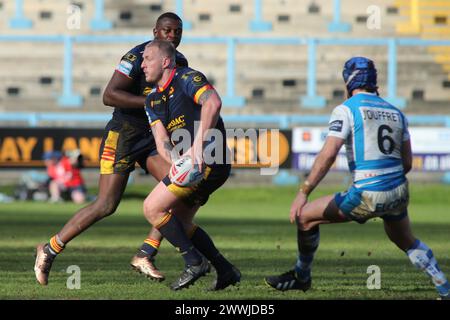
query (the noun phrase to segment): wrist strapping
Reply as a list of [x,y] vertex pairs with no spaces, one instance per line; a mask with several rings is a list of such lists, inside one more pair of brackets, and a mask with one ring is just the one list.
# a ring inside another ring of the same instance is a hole
[[311,193],[314,187],[311,184],[308,180],[305,180],[301,186],[299,191],[303,193],[307,196]]

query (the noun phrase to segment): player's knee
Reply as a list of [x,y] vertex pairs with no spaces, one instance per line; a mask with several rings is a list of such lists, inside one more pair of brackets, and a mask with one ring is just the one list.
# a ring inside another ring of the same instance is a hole
[[304,231],[308,230],[312,227],[311,223],[308,218],[304,215],[299,215],[301,216],[297,217],[296,221],[298,229]]
[[144,215],[149,222],[153,225],[157,222],[159,216],[159,212],[158,211],[152,202],[148,198],[144,200],[143,209]]
[[95,210],[98,219],[101,219],[108,216],[112,214],[116,211],[118,205],[116,202],[107,200],[98,200],[98,199],[94,202]]

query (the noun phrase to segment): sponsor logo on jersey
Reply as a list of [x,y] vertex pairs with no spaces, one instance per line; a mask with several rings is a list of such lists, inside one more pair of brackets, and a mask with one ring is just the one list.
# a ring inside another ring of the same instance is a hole
[[185,122],[184,117],[185,119],[185,115],[182,115],[172,120],[171,121],[166,127],[169,132],[173,131],[176,129],[184,127],[186,125]]
[[331,121],[329,128],[330,132],[331,131],[341,132],[343,127],[343,120],[336,120],[332,122]]
[[120,64],[117,66],[116,70],[117,70],[122,73],[128,76],[129,76],[133,68],[133,65],[129,62],[125,60],[121,60]]
[[150,87],[145,87],[143,91],[143,95],[147,95],[151,93],[153,89]]
[[152,100],[151,102],[151,106],[152,108],[157,105],[161,104],[163,102],[160,100]]
[[198,72],[193,70],[188,72],[187,72],[184,74],[183,75],[181,78],[182,80],[186,80],[191,74],[194,74]]
[[203,76],[201,75],[197,75],[193,77],[193,82],[194,86],[201,86],[205,84],[205,80]]
[[127,53],[124,58],[125,59],[131,62],[133,62],[137,60],[137,56],[131,53]]

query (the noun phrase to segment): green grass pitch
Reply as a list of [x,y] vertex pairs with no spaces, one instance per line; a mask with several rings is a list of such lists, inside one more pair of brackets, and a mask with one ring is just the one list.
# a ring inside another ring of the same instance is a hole
[[[142,201],[150,187],[129,186],[123,201],[115,214],[94,225],[86,232],[72,241],[54,263],[48,287],[41,287],[36,283],[33,270],[35,244],[48,240],[72,215],[78,207],[72,204],[22,203],[0,204],[0,299],[212,299],[216,300],[245,299],[435,299],[437,296],[429,279],[411,265],[405,254],[395,247],[385,236],[381,220],[377,218],[361,226],[356,223],[321,226],[321,242],[313,266],[313,288],[306,293],[294,291],[278,292],[267,286],[262,279],[266,276],[286,271],[293,266],[296,258],[296,228],[288,222],[289,207],[296,192],[296,187],[225,187],[215,193],[208,204],[200,210],[196,221],[209,232],[219,249],[241,270],[243,277],[240,285],[220,292],[209,292],[205,290],[214,279],[214,272],[199,280],[193,287],[174,293],[167,287],[179,274],[183,266],[182,257],[165,241],[162,245],[156,264],[166,273],[167,279],[160,283],[152,282],[131,270],[129,262],[147,234],[149,226],[142,214]],[[414,233],[432,248],[442,269],[450,276],[450,186],[411,183],[410,213]],[[367,268],[371,265],[377,265],[381,270],[381,290],[371,290],[367,289]],[[81,268],[81,288],[70,290],[65,286],[69,275],[66,271],[72,264]],[[314,192],[312,198],[342,190],[342,186],[324,186]]]

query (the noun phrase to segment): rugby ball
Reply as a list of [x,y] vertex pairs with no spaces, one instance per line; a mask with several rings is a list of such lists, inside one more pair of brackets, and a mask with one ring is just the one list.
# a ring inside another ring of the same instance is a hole
[[191,157],[186,156],[179,159],[173,163],[170,169],[169,176],[172,183],[178,186],[183,187],[191,187],[197,185],[203,178],[203,172],[200,172],[197,164],[194,165]]

